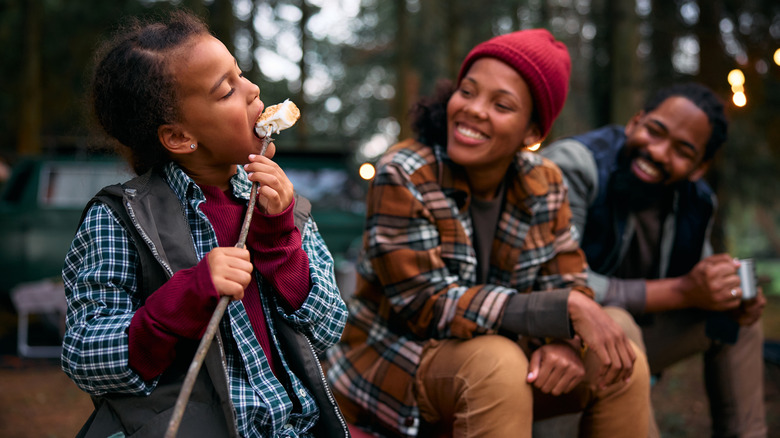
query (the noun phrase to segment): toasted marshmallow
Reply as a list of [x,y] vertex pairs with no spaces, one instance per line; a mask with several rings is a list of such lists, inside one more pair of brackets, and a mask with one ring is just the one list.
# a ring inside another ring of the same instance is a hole
[[285,101],[279,104],[273,105],[266,108],[257,120],[255,124],[255,131],[259,137],[263,138],[279,132],[294,125],[300,117],[300,111],[296,105],[287,98]]

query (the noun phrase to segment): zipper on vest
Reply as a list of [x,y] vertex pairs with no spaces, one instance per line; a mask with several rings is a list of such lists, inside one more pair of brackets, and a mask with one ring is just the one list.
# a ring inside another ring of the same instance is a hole
[[237,421],[237,412],[231,396],[230,387],[230,379],[228,375],[226,357],[224,351],[223,341],[222,341],[219,329],[215,336],[215,338],[219,351],[220,360],[222,365],[221,368],[224,375],[228,393],[226,395],[233,414],[231,419],[233,424],[233,431],[235,431],[238,437],[240,434]]
[[[135,216],[134,211],[129,200],[125,200],[125,205],[134,227],[138,230],[140,235],[151,251],[156,260],[161,264],[170,278],[173,274],[171,267],[159,254],[154,244],[145,231],[138,223]],[[130,198],[134,197],[135,193],[135,189],[129,189],[124,191]]]
[[306,341],[310,351],[314,358],[317,366],[318,374],[325,390],[328,400],[335,409],[336,415],[341,425],[346,437],[350,436],[347,424],[337,404],[328,384],[317,355],[308,337],[304,335],[303,337]]

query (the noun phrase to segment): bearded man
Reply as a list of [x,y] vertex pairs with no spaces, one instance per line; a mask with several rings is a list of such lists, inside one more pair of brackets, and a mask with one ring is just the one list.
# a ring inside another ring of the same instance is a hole
[[767,433],[763,390],[762,329],[759,320],[766,301],[760,289],[754,298],[744,300],[738,273],[740,263],[727,253],[713,254],[709,239],[716,203],[712,190],[703,179],[717,151],[726,140],[728,126],[722,103],[712,91],[703,85],[691,83],[677,85],[658,91],[625,127],[612,125],[552,143],[540,152],[561,167],[568,187],[572,213],[572,231],[584,250],[589,267],[589,284],[601,305],[622,307],[633,315],[642,332],[636,343],[644,342],[651,372],[656,375],[672,364],[695,354],[704,354],[704,375],[713,427],[713,437],[765,437]]

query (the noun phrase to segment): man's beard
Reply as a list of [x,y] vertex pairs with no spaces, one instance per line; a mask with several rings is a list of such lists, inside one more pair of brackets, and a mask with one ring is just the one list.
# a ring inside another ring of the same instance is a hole
[[658,183],[648,183],[641,180],[634,174],[630,167],[634,158],[640,155],[645,159],[650,161],[658,169],[664,174],[664,179],[668,178],[668,176],[661,166],[656,163],[646,154],[640,152],[628,155],[624,150],[618,160],[616,169],[611,175],[608,184],[608,190],[609,194],[613,199],[613,203],[618,206],[622,205],[630,211],[635,211],[640,210],[655,204],[662,200],[666,194],[670,192],[670,187],[666,185],[662,182]]

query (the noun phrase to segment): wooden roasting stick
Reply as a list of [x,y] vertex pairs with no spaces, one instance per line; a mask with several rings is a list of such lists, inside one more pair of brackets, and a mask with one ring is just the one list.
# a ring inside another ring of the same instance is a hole
[[[186,375],[183,385],[175,404],[173,413],[164,438],[175,438],[195,382],[208,350],[231,298],[222,295],[212,315]],[[273,139],[269,136],[293,125],[300,116],[300,112],[293,102],[286,100],[282,103],[266,108],[256,123],[255,129],[258,135],[263,139],[263,143],[260,155],[264,155],[269,144]],[[259,186],[258,182],[252,182],[248,207],[242,225],[239,237],[235,247],[244,248],[256,201]]]

